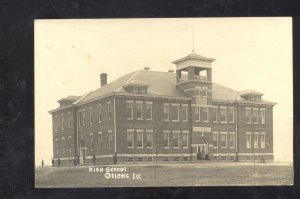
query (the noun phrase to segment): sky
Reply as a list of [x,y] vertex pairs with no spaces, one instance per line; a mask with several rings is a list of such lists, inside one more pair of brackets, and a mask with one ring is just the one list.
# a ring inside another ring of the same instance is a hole
[[274,155],[276,161],[293,162],[293,129],[292,40],[292,18],[286,17],[270,18],[214,18],[130,19],[109,19],[35,20],[35,103],[35,165],[40,165],[43,159],[46,164],[50,164],[53,153],[52,138],[52,118],[48,111],[59,107],[58,100],[69,95],[82,95],[100,87],[99,73],[108,73],[108,83],[130,72],[148,67],[154,71],[167,71],[176,67],[171,62],[191,53],[194,45],[195,53],[217,59],[213,63],[213,81],[239,91],[247,89],[253,89],[264,93],[264,99],[277,103],[274,109]]

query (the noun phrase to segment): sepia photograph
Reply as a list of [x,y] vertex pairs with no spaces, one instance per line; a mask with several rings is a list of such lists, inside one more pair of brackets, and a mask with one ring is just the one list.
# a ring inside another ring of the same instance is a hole
[[35,145],[35,188],[130,187],[240,186],[281,186],[294,184],[293,155],[293,78],[292,17],[256,17],[236,18],[149,18],[127,19],[40,19],[34,21]]

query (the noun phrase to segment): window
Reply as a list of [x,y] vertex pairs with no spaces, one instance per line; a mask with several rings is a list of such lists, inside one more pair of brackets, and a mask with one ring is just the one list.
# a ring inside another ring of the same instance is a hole
[[188,119],[188,105],[187,104],[183,104],[181,108],[181,117],[182,121],[187,121]]
[[220,144],[221,148],[227,148],[227,133],[225,132],[221,132],[220,135]]
[[127,131],[127,147],[129,148],[133,148],[134,146],[134,132],[132,131]]
[[258,138],[259,134],[257,132],[255,134],[254,132],[254,137],[253,140],[254,138],[253,142],[254,141],[253,145],[254,143],[254,148],[258,148]]
[[143,148],[143,130],[137,130],[137,148]]
[[188,157],[184,156],[186,157],[183,157],[183,161],[188,161]]
[[234,123],[234,107],[229,107],[228,114],[228,120],[230,123]]
[[82,125],[85,125],[85,111],[83,111],[82,114]]
[[196,97],[200,97],[201,95],[201,88],[197,87],[195,89],[195,95]]
[[62,116],[61,119],[61,130],[64,130],[64,116]]
[[188,132],[183,132],[182,135],[182,147],[184,148],[188,148]]
[[169,104],[163,104],[163,119],[166,121],[170,120],[169,119]]
[[252,133],[248,132],[246,134],[246,148],[249,148],[247,149],[251,148],[251,134]]
[[227,108],[223,106],[223,108],[221,105],[220,110],[220,119],[221,123],[226,123],[227,121]]
[[62,137],[62,153],[66,153],[65,152],[66,145],[64,137]]
[[108,131],[108,148],[111,149],[112,147],[112,132],[110,131]]
[[137,120],[142,120],[143,119],[142,116],[142,102],[135,102],[137,103],[136,106],[136,116]]
[[146,133],[146,147],[148,148],[152,148],[153,146],[153,131],[151,130],[147,130]]
[[207,97],[207,87],[202,87],[200,90],[200,96],[203,97]]
[[179,104],[172,104],[172,121],[179,121]]
[[253,123],[258,123],[258,108],[253,108]]
[[260,136],[261,144],[261,148],[265,148],[265,133],[261,133]]
[[90,150],[93,151],[94,147],[93,134],[92,132],[90,135]]
[[58,154],[58,140],[55,140],[55,149],[54,152],[55,150],[55,154]]
[[144,87],[140,87],[140,93],[146,93],[146,88]]
[[235,148],[235,133],[233,132],[231,132],[229,136],[229,147],[231,148]]
[[134,86],[132,88],[132,92],[138,92],[138,87]]
[[264,124],[265,124],[265,109],[264,108],[260,108],[259,113],[259,123]]
[[81,114],[82,114],[79,110],[78,113],[77,117],[78,125],[79,126],[81,126],[82,125],[81,116],[82,118]]
[[102,120],[102,114],[101,109],[101,105],[99,105],[98,108],[98,122],[100,123]]
[[147,160],[148,161],[153,161],[153,158],[152,157],[148,157]]
[[128,102],[130,101],[126,102],[126,111],[127,119],[133,119],[133,102],[131,101],[132,102]]
[[246,107],[245,110],[246,119],[246,123],[251,123],[251,108],[250,107]]
[[179,148],[179,132],[175,131],[172,132],[173,147],[174,148]]
[[146,102],[146,120],[152,120],[152,102]]
[[208,108],[206,107],[200,107],[200,110],[201,116],[200,116],[204,122],[208,122]]
[[214,148],[218,148],[218,132],[213,132],[213,146]]
[[68,114],[69,115],[68,118],[69,116],[68,121],[68,128],[71,128],[71,115],[69,111]]
[[110,101],[109,103],[108,101],[107,106],[108,120],[111,120],[112,118],[111,105]]
[[169,131],[164,131],[163,134],[163,144],[164,148],[169,148]]
[[56,115],[54,118],[55,127],[55,131],[59,130],[58,129],[58,119]]
[[195,107],[195,121],[200,121],[200,107]]
[[91,108],[89,111],[89,117],[90,125],[92,125],[93,121],[93,110]]
[[69,153],[73,152],[72,151],[71,138],[73,137],[69,136],[68,139],[68,143]]
[[212,108],[212,118],[213,122],[217,122],[217,106],[216,108]]
[[99,132],[98,135],[98,144],[99,144],[98,148],[101,149],[103,148],[103,137],[102,132]]

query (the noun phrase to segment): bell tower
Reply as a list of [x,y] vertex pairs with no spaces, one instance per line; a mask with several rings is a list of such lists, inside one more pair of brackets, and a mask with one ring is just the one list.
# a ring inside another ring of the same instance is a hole
[[193,53],[185,57],[171,62],[176,65],[176,87],[185,93],[192,98],[192,104],[205,105],[212,105],[212,66],[211,68],[212,63],[215,59],[206,57]]

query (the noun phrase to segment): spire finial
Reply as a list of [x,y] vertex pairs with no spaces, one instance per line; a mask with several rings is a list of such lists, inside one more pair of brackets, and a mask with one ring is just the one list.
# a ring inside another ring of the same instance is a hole
[[192,27],[192,51],[194,54],[194,35],[193,24]]

